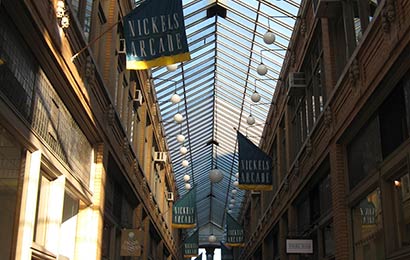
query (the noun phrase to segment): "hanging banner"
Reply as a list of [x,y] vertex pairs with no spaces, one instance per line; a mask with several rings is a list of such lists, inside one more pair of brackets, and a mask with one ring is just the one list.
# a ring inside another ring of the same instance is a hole
[[235,247],[240,247],[244,246],[244,234],[243,227],[228,213],[226,213],[226,223],[227,233],[226,246]]
[[238,145],[239,149],[239,164],[238,168],[239,176],[239,183],[238,188],[246,190],[272,190],[273,185],[272,170],[272,159],[248,139],[244,136],[237,130]]
[[191,190],[186,193],[182,198],[177,201],[173,206],[172,213],[173,211],[172,220],[172,227],[177,228],[194,228],[196,225],[196,187],[194,186]]
[[145,0],[130,13],[124,17],[124,30],[126,53],[126,68],[130,70],[141,70],[150,68],[156,66],[162,66],[190,60],[190,55],[187,42],[182,5],[182,0]]
[[226,246],[224,243],[220,242],[221,248],[221,259],[224,260],[231,260],[235,259],[233,257],[232,250],[231,248]]
[[140,230],[134,229],[124,229],[122,230],[121,231],[121,244],[120,255],[123,256],[140,256],[141,254],[141,246],[143,243],[144,236],[144,232]]
[[184,258],[186,258],[197,257],[199,252],[199,244],[198,246],[199,237],[198,230],[197,230],[189,237],[184,241]]

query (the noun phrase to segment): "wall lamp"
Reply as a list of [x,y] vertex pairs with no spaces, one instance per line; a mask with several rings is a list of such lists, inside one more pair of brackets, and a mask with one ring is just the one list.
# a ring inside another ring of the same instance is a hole
[[59,0],[57,1],[56,12],[56,18],[58,19],[59,25],[60,27],[64,29],[69,27],[70,23],[67,9],[63,0]]
[[257,91],[256,86],[256,82],[259,81],[276,80],[280,80],[280,78],[276,79],[255,79],[255,83],[254,86],[255,86],[253,94],[251,96],[251,100],[255,103],[259,102],[261,98],[260,94]]
[[263,52],[268,51],[266,52],[271,52],[286,51],[291,49],[276,48],[274,49],[263,49],[260,51],[260,55],[261,61],[257,68],[257,73],[262,76],[266,75],[268,71],[267,67],[263,62]]
[[267,32],[263,35],[263,41],[267,44],[272,44],[274,43],[276,39],[275,34],[271,31],[270,26],[270,18],[296,18],[296,19],[300,18],[300,16],[288,15],[281,15],[279,16],[268,16],[268,28]]
[[[181,101],[181,97],[178,95],[176,90],[178,81],[157,77],[151,77],[147,79],[150,80],[155,80],[155,79],[163,81],[170,81],[174,83],[174,90],[173,94],[170,99],[169,101],[170,101],[174,104],[176,104],[180,102]],[[160,102],[169,102],[167,101],[157,101]]]
[[252,106],[261,105],[271,105],[275,103],[271,102],[270,103],[266,103],[250,104],[249,107],[250,113],[248,117],[247,118],[247,123],[250,127],[251,126],[255,124],[255,119],[252,115]]
[[178,65],[176,62],[175,64],[171,64],[166,66],[168,72],[173,72],[177,70],[178,66]]

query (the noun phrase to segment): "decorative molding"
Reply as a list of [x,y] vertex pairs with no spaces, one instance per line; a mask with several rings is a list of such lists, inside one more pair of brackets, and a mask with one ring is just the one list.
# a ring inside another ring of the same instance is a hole
[[291,64],[291,66],[294,67],[296,63],[296,54],[294,50],[293,51],[292,49],[290,58]]
[[386,33],[390,32],[391,26],[391,24],[395,21],[397,13],[396,12],[395,7],[394,0],[387,0],[385,5],[382,11],[382,27],[385,33],[386,31]]
[[300,172],[299,162],[298,158],[295,162],[294,166],[293,171],[294,176],[298,176]]
[[153,103],[152,106],[152,114],[154,117],[157,116],[157,107],[156,103]]
[[91,83],[94,81],[95,81],[95,66],[91,57],[92,56],[87,56],[86,61],[85,72],[85,76],[86,82],[90,84]]
[[305,18],[301,18],[301,20],[300,31],[303,37],[307,36],[306,35],[307,30],[307,26],[306,19]]
[[349,69],[349,77],[352,84],[354,86],[356,85],[360,78],[360,72],[358,60],[355,58],[352,62]]
[[324,112],[324,123],[327,128],[330,128],[331,125],[333,120],[333,116],[332,111],[329,105],[328,108],[327,106]]
[[146,81],[146,89],[148,94],[152,93],[151,92],[151,79],[148,78]]
[[113,126],[115,121],[115,109],[111,103],[106,109],[106,112],[107,122],[109,126]]
[[[309,156],[311,155],[313,148],[312,149],[312,144],[311,137],[309,136],[307,137],[306,150],[306,155]],[[299,167],[298,165],[296,166],[295,164],[295,167]],[[296,162],[297,164],[299,163],[297,162]]]

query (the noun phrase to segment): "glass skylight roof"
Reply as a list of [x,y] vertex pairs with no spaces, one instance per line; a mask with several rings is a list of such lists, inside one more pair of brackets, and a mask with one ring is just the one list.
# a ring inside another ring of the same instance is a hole
[[[235,0],[211,1],[183,0],[185,25],[192,60],[179,64],[177,71],[170,72],[164,67],[154,68],[152,72],[162,118],[179,195],[183,196],[186,192],[183,176],[188,173],[191,177],[191,185],[197,185],[197,199],[198,221],[197,226],[200,230],[200,238],[206,238],[212,233],[220,237],[224,230],[225,214],[228,210],[231,199],[235,199],[231,214],[235,219],[239,216],[245,193],[240,189],[235,196],[231,193],[238,167],[236,129],[257,145],[262,141],[261,136],[284,58],[286,54],[293,28],[299,8],[300,1],[284,0],[259,1],[255,0]],[[221,183],[212,184],[208,176],[209,171],[216,166],[225,173]],[[181,146],[175,138],[178,133],[184,134],[186,138],[184,146],[188,148],[188,153],[182,156],[179,151]],[[274,44],[268,45],[263,42],[263,36],[268,29],[275,33],[276,39]],[[268,68],[268,73],[263,76],[258,75],[256,68],[262,61]],[[184,121],[180,126],[173,122],[173,117],[178,111],[184,116]],[[178,105],[167,102],[175,91],[182,99]],[[250,98],[255,90],[262,96],[258,103],[253,103]],[[256,121],[251,127],[245,122],[251,112]],[[216,15],[207,18],[208,10],[216,10]],[[183,159],[189,160],[189,166],[185,168],[181,164]],[[226,8],[226,17],[222,16]]]

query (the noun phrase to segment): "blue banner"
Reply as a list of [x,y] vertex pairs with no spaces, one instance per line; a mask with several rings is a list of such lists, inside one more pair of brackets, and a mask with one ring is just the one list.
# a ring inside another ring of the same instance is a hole
[[183,245],[184,247],[184,258],[186,258],[197,257],[199,252],[199,233],[197,229],[192,235],[185,240]]
[[243,247],[244,245],[244,231],[242,226],[228,213],[226,213],[226,224],[227,234],[225,246],[235,247]]
[[233,254],[232,252],[232,248],[229,247],[224,244],[225,243],[220,242],[221,248],[221,259],[224,260],[234,260]]
[[173,212],[172,217],[172,228],[194,228],[196,225],[196,186],[195,186],[189,191],[180,199],[173,205],[172,212]]
[[238,188],[246,190],[272,190],[273,185],[272,164],[272,159],[259,148],[248,139],[244,136],[238,131],[237,134],[238,141],[239,159],[238,174],[239,172],[239,183]]
[[130,70],[141,70],[150,68],[156,66],[162,66],[185,61],[190,59],[185,29],[182,4],[182,0],[146,0],[124,17],[124,30],[126,46],[126,68]]

